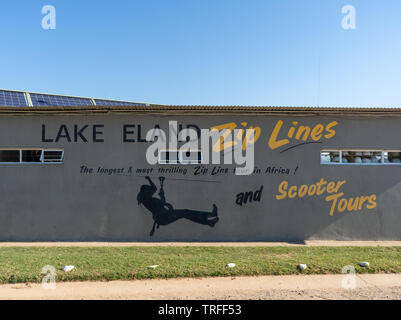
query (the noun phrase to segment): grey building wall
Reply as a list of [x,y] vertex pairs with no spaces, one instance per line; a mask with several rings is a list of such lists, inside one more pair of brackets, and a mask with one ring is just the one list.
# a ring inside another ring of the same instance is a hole
[[[397,117],[281,115],[245,115],[241,114],[187,115],[131,113],[102,115],[48,115],[0,116],[0,148],[63,148],[65,152],[64,164],[0,164],[0,241],[165,241],[299,241],[309,239],[324,239],[401,240],[400,202],[401,188],[401,166],[333,166],[320,164],[320,150],[325,149],[400,149],[401,119]],[[248,176],[236,176],[232,171],[235,165],[179,165],[148,165],[144,154],[150,143],[138,141],[145,138],[146,131],[158,125],[167,131],[168,123],[174,119],[184,126],[193,125],[204,128],[235,122],[237,128],[260,127],[261,133],[255,144],[255,167],[261,171]],[[153,224],[152,213],[142,205],[138,205],[137,197],[142,185],[148,185],[145,175],[148,174],[159,189],[158,176],[165,176],[164,188],[166,200],[176,209],[186,209],[201,212],[212,212],[213,204],[217,205],[219,221],[212,227],[183,218],[157,229],[151,238],[149,234]],[[333,202],[325,200],[329,194],[277,199],[279,185],[286,180],[290,186],[312,185],[323,179],[327,181],[346,181],[334,194],[343,193],[339,200],[375,195],[375,205],[367,209],[367,200],[360,210],[329,213]],[[274,128],[280,120],[284,122],[277,139],[289,138],[287,133],[294,121],[312,129],[320,123],[325,127],[335,121],[339,123],[332,128],[336,133],[328,139],[323,136],[331,133],[325,129],[321,138],[315,141],[309,136],[306,143],[291,138],[287,144],[272,150],[268,142]],[[260,190],[258,194],[259,200],[240,205],[236,203],[240,193]],[[81,133],[88,141],[84,142],[80,136],[74,141],[74,125],[80,129],[88,125]],[[129,130],[134,132],[126,137],[136,141],[124,142],[123,125],[130,125]],[[71,141],[67,138],[64,128],[59,141],[47,142],[43,140],[55,140],[62,125],[67,128]],[[229,168],[229,173],[216,173],[216,168]],[[164,170],[173,168],[179,172],[159,173],[160,168]],[[106,171],[98,171],[99,167],[105,169],[116,169],[111,175]],[[83,166],[93,169],[92,173],[82,171]],[[93,141],[93,125],[98,133]],[[138,174],[137,169],[146,170]]]

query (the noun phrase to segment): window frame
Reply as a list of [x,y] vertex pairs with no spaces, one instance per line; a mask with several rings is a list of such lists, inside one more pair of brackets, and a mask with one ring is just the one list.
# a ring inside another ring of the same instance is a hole
[[[63,163],[64,161],[64,149],[42,149],[41,159],[41,163],[51,163],[49,164],[56,163]],[[61,160],[59,161],[45,161],[44,156],[45,152],[60,152],[61,150]]]
[[[389,153],[394,152],[401,153],[401,150],[391,149],[380,150],[376,149],[322,149],[324,150],[320,150],[319,157],[320,155],[320,164],[323,165],[338,165],[361,166],[400,166],[401,164],[401,163],[397,163],[385,162],[384,155],[385,153]],[[347,163],[349,162],[343,163],[342,160],[342,156],[343,152],[372,152],[381,153],[381,161],[377,163]],[[322,162],[322,153],[324,152],[338,152],[339,154],[339,162]]]
[[[173,149],[163,149],[158,152],[158,163],[160,164],[167,165],[171,164],[170,165],[180,164],[179,161],[179,150]],[[164,160],[161,159],[162,152],[170,153],[172,152],[176,152],[177,154],[177,160],[175,160],[172,162],[170,161],[173,161],[169,159],[168,161]]]
[[[203,155],[202,150],[198,149],[181,150],[173,149],[163,149],[159,151],[158,156],[158,164],[167,165],[180,165],[202,164],[203,162]],[[182,154],[188,152],[200,152],[201,157],[200,161],[198,160],[183,160]],[[172,162],[171,161],[170,159],[167,163],[167,161],[161,159],[161,156],[162,152],[176,152],[177,154],[177,159]]]
[[[202,150],[196,149],[192,150],[180,150],[179,153],[179,163],[184,165],[193,164],[202,164],[203,162],[203,155]],[[199,156],[199,152],[200,154],[200,160],[183,160],[182,154],[186,153],[187,152],[197,152]]]
[[[64,149],[54,148],[49,149],[43,148],[0,148],[0,151],[8,151],[6,150],[15,151],[19,151],[19,162],[2,162],[0,159],[0,165],[9,164],[19,165],[22,164],[32,164],[34,165],[39,164],[43,165],[44,164],[63,164],[64,162]],[[39,162],[32,162],[22,161],[22,153],[24,150],[29,151],[41,151],[40,160]],[[44,151],[55,151],[59,152],[60,151],[62,152],[60,161],[44,161]]]

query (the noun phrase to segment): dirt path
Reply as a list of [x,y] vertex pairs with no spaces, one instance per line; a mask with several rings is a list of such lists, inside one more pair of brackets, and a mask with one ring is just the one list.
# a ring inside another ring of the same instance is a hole
[[373,274],[357,275],[356,282],[356,290],[347,290],[342,288],[343,275],[273,276],[225,278],[182,279],[160,280],[117,281],[109,282],[84,282],[56,283],[56,290],[44,290],[40,284],[24,284],[0,285],[0,299],[145,299],[269,299],[401,299],[401,274]]
[[237,247],[252,246],[401,246],[401,241],[331,241],[311,240],[304,243],[278,242],[0,242],[0,247],[24,246],[29,247],[35,246],[52,247],[60,246],[63,247],[68,246],[85,247],[117,247],[140,246],[233,246]]

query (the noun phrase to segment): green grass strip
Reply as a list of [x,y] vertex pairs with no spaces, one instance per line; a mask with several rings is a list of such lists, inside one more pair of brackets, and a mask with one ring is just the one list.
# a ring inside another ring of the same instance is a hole
[[[53,265],[57,271],[57,281],[118,280],[189,277],[279,275],[301,274],[296,268],[298,264],[305,263],[308,267],[302,274],[339,274],[344,266],[353,265],[358,273],[401,273],[401,247],[2,247],[0,251],[0,283],[41,282],[43,276],[40,272],[45,265]],[[76,270],[66,273],[61,270],[64,265],[74,265]],[[360,261],[370,261],[370,268],[364,268],[357,266]],[[227,263],[236,263],[236,268],[227,268]],[[155,269],[148,269],[149,265],[160,265]]]

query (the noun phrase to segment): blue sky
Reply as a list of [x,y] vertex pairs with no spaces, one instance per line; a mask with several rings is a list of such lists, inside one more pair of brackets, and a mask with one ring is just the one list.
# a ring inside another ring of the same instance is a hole
[[[397,0],[144,0],[85,1],[70,0],[3,0],[0,5],[0,88],[50,93],[126,100],[165,104],[315,106],[401,106],[401,1]],[[41,26],[42,12],[43,5],[55,5],[57,24],[56,30],[43,30]],[[356,7],[356,30],[344,30],[341,26],[343,6],[351,4]]]

